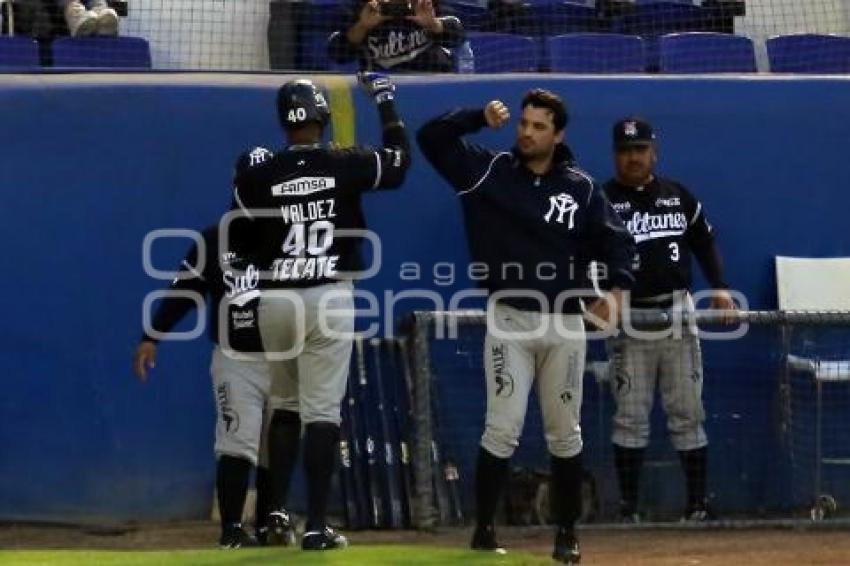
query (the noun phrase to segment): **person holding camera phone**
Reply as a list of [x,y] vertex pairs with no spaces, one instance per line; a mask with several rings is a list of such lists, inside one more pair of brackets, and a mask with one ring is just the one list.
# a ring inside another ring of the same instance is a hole
[[460,45],[464,37],[463,27],[459,19],[453,16],[437,16],[437,5],[433,0],[355,0],[353,23],[344,31],[337,31],[330,36],[328,48],[331,59],[342,64],[359,59],[361,69],[371,69],[385,71],[403,71],[452,72],[454,67],[450,50]]

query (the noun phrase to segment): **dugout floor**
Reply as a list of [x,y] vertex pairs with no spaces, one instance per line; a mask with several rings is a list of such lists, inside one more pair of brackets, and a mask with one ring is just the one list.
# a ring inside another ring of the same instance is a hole
[[[594,528],[581,531],[585,565],[710,566],[850,565],[850,530],[761,529],[708,531],[696,530],[610,530]],[[217,526],[211,522],[181,522],[183,523],[139,525],[127,531],[91,530],[78,528],[23,525],[0,525],[0,549],[114,549],[119,550],[212,548],[217,536]],[[448,529],[437,533],[397,532],[355,532],[349,534],[353,545],[396,543],[465,547],[470,533],[468,529]],[[547,528],[500,528],[500,537],[508,547],[547,556],[551,549],[551,534]]]

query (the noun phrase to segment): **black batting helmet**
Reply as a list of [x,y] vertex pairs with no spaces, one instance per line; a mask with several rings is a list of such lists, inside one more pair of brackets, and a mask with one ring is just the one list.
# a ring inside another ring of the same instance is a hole
[[323,126],[328,123],[330,116],[329,108],[323,93],[310,81],[302,78],[285,83],[278,91],[277,103],[280,122],[284,128],[297,127],[309,122],[316,122]]

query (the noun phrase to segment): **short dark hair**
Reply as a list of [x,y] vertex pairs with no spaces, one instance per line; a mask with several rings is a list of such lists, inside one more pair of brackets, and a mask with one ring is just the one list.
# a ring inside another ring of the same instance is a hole
[[553,122],[556,132],[563,130],[567,125],[569,118],[567,109],[565,104],[561,97],[549,90],[537,88],[529,91],[525,94],[522,100],[521,107],[523,109],[530,105],[539,108],[544,108],[550,110],[553,115]]

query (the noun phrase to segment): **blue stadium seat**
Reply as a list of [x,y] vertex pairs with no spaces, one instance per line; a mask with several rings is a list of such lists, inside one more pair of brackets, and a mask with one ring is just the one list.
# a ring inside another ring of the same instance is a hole
[[331,34],[329,31],[302,30],[299,35],[300,39],[298,69],[318,71],[331,71],[343,73],[355,72],[359,67],[359,60],[355,59],[349,62],[340,64],[331,59],[328,52],[328,40]]
[[0,68],[39,68],[39,50],[38,43],[31,38],[20,36],[0,36]]
[[659,1],[644,0],[636,5],[633,11],[622,15],[613,17],[611,21],[611,31],[622,34],[639,35],[644,38],[648,70],[653,71],[659,69],[659,37],[665,34],[689,31],[702,31],[707,24],[704,11],[693,3],[667,0]]
[[599,33],[574,33],[547,38],[547,45],[549,68],[552,72],[587,73],[625,73],[644,72],[646,64],[643,41],[639,36]]
[[650,1],[645,0],[636,4],[634,9],[628,13],[613,18],[612,25],[616,27],[615,31],[654,34],[670,33],[679,31],[697,29],[703,22],[703,13],[701,7],[687,1],[680,2],[668,0]]
[[343,29],[352,23],[352,6],[347,2],[339,0],[311,0],[303,3],[295,2],[292,7],[293,16],[298,26],[310,30],[326,30],[331,31]]
[[664,73],[742,73],[757,72],[753,42],[747,37],[711,32],[689,32],[668,34],[660,38],[660,71]]
[[593,4],[579,0],[566,1],[562,0],[526,0],[524,3],[528,11],[528,19],[519,26],[519,32],[528,35],[553,36],[566,33],[596,31],[599,27],[599,23],[596,10]]
[[529,37],[503,33],[487,32],[471,32],[466,35],[474,52],[475,73],[526,72],[533,72],[538,70],[537,53],[537,45],[533,39]]
[[53,61],[53,67],[127,68],[139,68],[148,69],[152,67],[149,43],[144,38],[122,36],[120,37],[83,37],[79,38],[67,37],[57,39],[52,43]]
[[460,19],[466,31],[476,31],[483,30],[488,23],[490,16],[486,6],[468,0],[464,1],[451,0],[441,3],[442,12],[446,15],[454,15]]
[[850,37],[831,35],[805,34],[793,34],[770,37],[766,43],[771,72],[804,73],[850,73]]
[[291,4],[292,14],[297,30],[297,41],[296,68],[305,70],[338,71],[356,69],[359,64],[357,61],[342,65],[333,62],[328,54],[328,37],[335,31],[344,31],[350,23],[351,13],[351,7],[348,3],[337,0],[312,0],[308,2],[295,2]]

